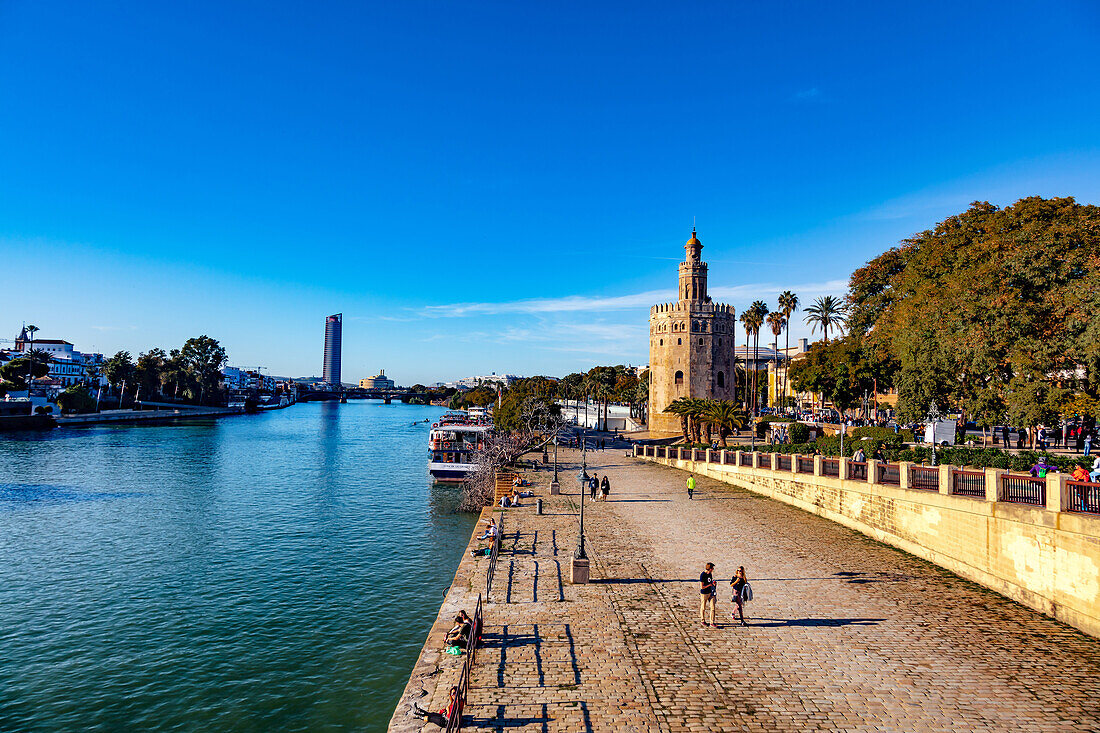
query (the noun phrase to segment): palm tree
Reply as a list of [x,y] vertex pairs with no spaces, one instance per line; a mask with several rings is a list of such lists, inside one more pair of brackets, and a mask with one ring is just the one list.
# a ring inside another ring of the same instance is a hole
[[790,357],[789,359],[789,325],[791,316],[793,312],[798,310],[800,303],[798,296],[791,291],[787,290],[780,294],[778,301],[779,309],[787,323],[786,331],[786,341],[784,355],[785,366],[783,384],[783,395],[787,396],[787,389]]
[[[773,311],[767,316],[766,321],[776,339],[776,346],[778,343],[778,337],[786,325],[786,319],[780,311]],[[778,354],[776,352],[774,362],[777,380],[776,389],[776,402],[779,403],[778,366]]]
[[828,342],[830,328],[842,333],[847,323],[846,316],[846,307],[838,298],[830,295],[817,298],[813,304],[805,309],[807,314],[804,321],[811,326],[812,332],[816,332],[818,325],[822,328],[825,342]]
[[748,370],[748,363],[749,343],[753,330],[753,323],[754,319],[751,310],[743,311],[739,319],[745,329],[746,337],[746,346],[744,362],[745,362],[745,392],[744,405],[749,410],[749,394],[750,382]]
[[752,413],[755,417],[758,412],[758,401],[759,393],[757,384],[759,347],[759,336],[769,310],[765,302],[757,299],[748,309],[751,315],[751,323],[753,327],[754,345],[754,351],[752,385],[753,391],[752,406]]
[[745,421],[745,415],[733,401],[727,400],[715,401],[711,400],[707,407],[706,418],[709,424],[713,425],[718,431],[721,444],[723,448],[727,447],[727,437],[733,430],[742,428]]

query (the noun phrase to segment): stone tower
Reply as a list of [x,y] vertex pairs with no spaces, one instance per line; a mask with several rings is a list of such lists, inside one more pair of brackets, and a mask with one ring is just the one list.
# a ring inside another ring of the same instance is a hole
[[707,264],[701,260],[702,245],[693,228],[691,238],[685,243],[686,259],[679,266],[678,301],[652,306],[649,319],[650,357],[649,429],[654,432],[678,433],[681,429],[680,417],[663,411],[678,397],[734,399],[733,351],[736,334],[735,310],[732,306],[713,303],[707,293]]

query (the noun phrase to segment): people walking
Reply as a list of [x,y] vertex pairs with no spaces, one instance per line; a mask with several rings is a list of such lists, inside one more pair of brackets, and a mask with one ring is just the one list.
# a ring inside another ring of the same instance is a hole
[[596,500],[599,483],[596,473],[594,472],[592,476],[589,480],[590,497],[593,501]]
[[601,482],[601,500],[606,501],[609,495],[610,491],[610,486],[608,478],[606,473]]
[[689,500],[692,500],[694,491],[696,486],[696,482],[695,478],[693,474],[689,474],[687,481],[687,491]]
[[[708,561],[700,575],[700,621],[705,628],[714,624],[717,598],[716,589],[716,583],[713,577],[714,565]],[[709,623],[708,619],[708,608],[709,610]]]
[[751,586],[749,586],[745,570],[743,566],[739,566],[734,576],[730,582],[733,592],[733,602],[736,608],[735,613],[731,613],[731,617],[735,618],[739,618],[741,626],[749,626],[745,620],[743,610],[744,603],[751,599]]
[[1083,456],[1089,456],[1091,452],[1092,444],[1092,433],[1090,432],[1086,434],[1083,442]]

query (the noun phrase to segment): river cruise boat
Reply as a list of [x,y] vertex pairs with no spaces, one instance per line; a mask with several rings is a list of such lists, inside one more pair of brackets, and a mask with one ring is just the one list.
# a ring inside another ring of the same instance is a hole
[[482,415],[472,416],[464,412],[452,412],[444,415],[439,422],[432,425],[429,434],[429,470],[434,480],[440,482],[462,482],[474,468],[475,453],[482,445],[486,434],[491,428]]

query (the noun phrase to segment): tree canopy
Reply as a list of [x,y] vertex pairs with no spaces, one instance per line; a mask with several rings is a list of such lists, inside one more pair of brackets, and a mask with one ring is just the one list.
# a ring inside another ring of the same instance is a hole
[[1077,392],[1095,398],[1100,390],[1100,207],[1077,204],[1074,199],[1029,197],[1003,209],[986,202],[975,202],[968,210],[902,242],[852,273],[848,298],[848,325],[880,359],[896,359],[900,415],[912,419],[920,418],[934,398],[940,405],[953,405],[976,417],[1004,414],[1022,425],[1051,420]]

